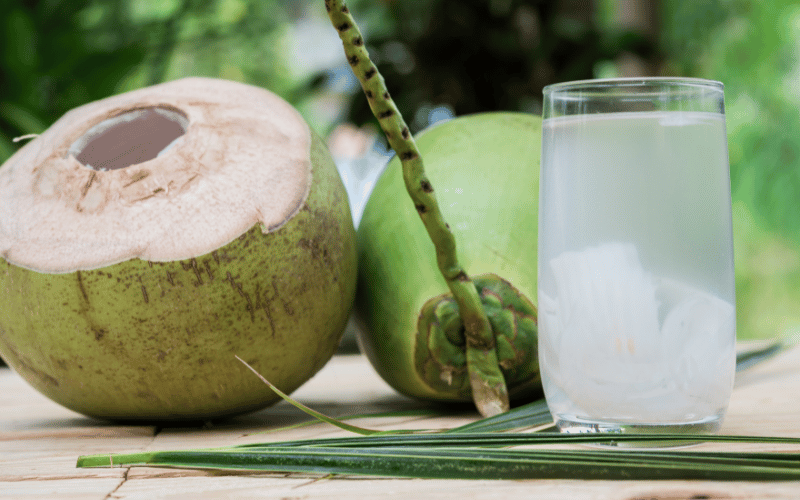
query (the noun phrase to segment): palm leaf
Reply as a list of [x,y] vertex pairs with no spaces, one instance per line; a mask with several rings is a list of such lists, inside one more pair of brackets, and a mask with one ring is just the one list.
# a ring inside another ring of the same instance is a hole
[[738,453],[708,453],[681,451],[621,451],[501,449],[473,447],[441,447],[436,445],[375,447],[287,446],[276,444],[264,448],[242,447],[223,449],[151,452],[123,455],[99,455],[80,457],[78,467],[119,466],[132,465],[240,470],[369,475],[400,477],[462,479],[632,479],[649,480],[662,479],[751,480],[756,481],[800,479],[800,454]]
[[611,446],[626,444],[646,443],[652,445],[660,443],[671,445],[676,442],[691,444],[707,442],[793,444],[800,445],[800,438],[765,436],[666,434],[608,434],[604,433],[576,434],[553,432],[518,433],[503,433],[487,432],[456,434],[441,433],[423,434],[393,434],[373,435],[365,437],[352,437],[309,439],[267,443],[251,444],[222,448],[226,450],[239,449],[265,449],[279,447],[322,447],[351,448],[368,447],[372,448],[387,447],[499,447],[563,444],[605,444]]
[[739,372],[750,368],[779,354],[784,352],[795,344],[788,339],[780,339],[763,347],[750,350],[741,351],[737,353],[736,364],[736,371]]
[[[77,467],[151,466],[231,470],[269,471],[427,478],[468,479],[634,479],[646,480],[689,479],[751,481],[800,480],[800,453],[753,453],[623,449],[590,450],[586,449],[540,450],[529,448],[540,445],[597,444],[612,446],[666,446],[706,442],[800,444],[800,438],[715,435],[655,434],[570,434],[554,432],[504,432],[515,429],[535,427],[551,423],[552,419],[544,400],[535,401],[505,413],[441,432],[378,431],[350,425],[312,410],[283,393],[242,361],[281,397],[319,420],[362,435],[357,437],[314,439],[252,444],[217,449],[149,452],[129,454],[81,456],[78,460]],[[739,356],[736,363],[751,366],[784,350],[786,345],[780,342]]]
[[445,431],[449,433],[494,432],[525,429],[537,427],[548,424],[552,424],[553,419],[544,398],[528,403],[495,416],[485,418]]

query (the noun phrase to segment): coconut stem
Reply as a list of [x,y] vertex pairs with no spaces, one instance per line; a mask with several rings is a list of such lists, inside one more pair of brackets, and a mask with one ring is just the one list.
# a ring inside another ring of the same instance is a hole
[[435,247],[438,266],[458,306],[466,334],[466,354],[473,399],[480,413],[486,417],[507,411],[509,407],[507,387],[500,368],[495,346],[495,338],[475,286],[457,260],[455,239],[443,217],[435,197],[433,187],[425,174],[422,158],[412,135],[387,90],[384,79],[370,59],[361,33],[343,0],[324,0],[327,12],[342,41],[347,59],[353,71],[359,80],[372,110],[393,149],[401,160],[406,188]]

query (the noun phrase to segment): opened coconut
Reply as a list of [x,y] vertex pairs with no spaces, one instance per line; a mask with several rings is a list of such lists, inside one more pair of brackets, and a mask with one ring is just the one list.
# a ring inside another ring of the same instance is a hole
[[347,321],[355,289],[355,237],[346,194],[327,148],[289,104],[264,89],[217,79],[189,78],[130,92],[73,109],[11,157],[0,169],[0,353],[9,365],[44,395],[82,414],[112,419],[205,419],[257,410],[279,398],[234,357],[239,356],[286,393],[300,386],[331,359]]

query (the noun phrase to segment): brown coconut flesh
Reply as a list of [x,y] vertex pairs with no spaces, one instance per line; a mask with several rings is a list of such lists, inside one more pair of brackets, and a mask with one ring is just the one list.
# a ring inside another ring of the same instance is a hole
[[136,258],[157,262],[187,259],[208,253],[230,242],[261,221],[267,232],[283,225],[300,209],[308,194],[311,180],[310,129],[294,108],[270,92],[240,83],[204,78],[188,78],[126,93],[73,109],[32,142],[19,150],[0,170],[0,226],[0,256],[12,264],[45,273],[63,273],[94,269]]

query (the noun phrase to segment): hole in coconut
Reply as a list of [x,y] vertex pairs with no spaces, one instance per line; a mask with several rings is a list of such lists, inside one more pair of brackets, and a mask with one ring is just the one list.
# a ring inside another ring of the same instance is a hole
[[72,144],[68,152],[84,165],[95,170],[115,170],[144,162],[165,154],[178,139],[186,133],[189,119],[182,112],[162,107],[149,107],[132,110],[103,121],[94,126]]

